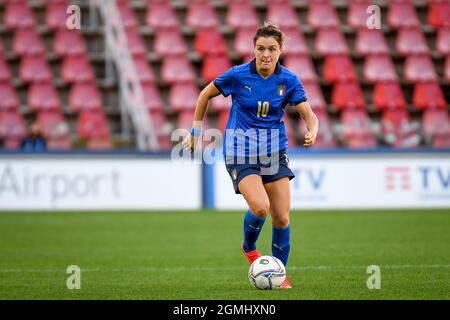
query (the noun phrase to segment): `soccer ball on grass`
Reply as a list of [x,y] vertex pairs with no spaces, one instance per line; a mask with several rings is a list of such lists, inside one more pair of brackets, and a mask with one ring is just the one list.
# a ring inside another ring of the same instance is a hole
[[277,258],[272,256],[261,256],[255,260],[252,264],[249,269],[248,276],[250,281],[252,285],[259,289],[265,290],[276,289],[282,284],[286,277],[286,272],[284,264]]

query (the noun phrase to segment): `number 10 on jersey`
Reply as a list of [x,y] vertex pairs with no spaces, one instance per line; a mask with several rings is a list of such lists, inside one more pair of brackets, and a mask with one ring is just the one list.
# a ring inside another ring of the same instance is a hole
[[268,115],[269,111],[269,109],[270,105],[268,101],[263,101],[265,102],[259,101],[258,100],[258,104],[257,117],[265,117]]

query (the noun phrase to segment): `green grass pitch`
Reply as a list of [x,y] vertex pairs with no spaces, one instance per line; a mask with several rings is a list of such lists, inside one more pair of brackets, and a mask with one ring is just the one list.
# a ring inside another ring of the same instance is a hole
[[[291,212],[292,243],[288,271],[292,275],[293,289],[264,291],[252,288],[247,277],[248,265],[240,251],[243,212],[161,212],[17,213],[0,213],[0,299],[227,299],[450,299],[450,210],[442,210],[412,210]],[[70,265],[78,265],[81,269],[81,290],[69,290],[66,286],[67,275],[66,268]],[[369,275],[366,270],[369,265],[378,265],[381,270],[381,289],[369,290],[366,285]],[[268,219],[257,246],[263,254],[270,254],[271,225]]]

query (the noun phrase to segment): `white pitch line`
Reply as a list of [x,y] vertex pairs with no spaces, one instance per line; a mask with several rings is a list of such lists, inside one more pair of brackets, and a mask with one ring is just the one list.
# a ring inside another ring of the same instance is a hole
[[[208,267],[190,268],[184,267],[162,268],[150,267],[152,268],[115,268],[111,269],[105,268],[84,268],[80,267],[82,272],[159,272],[163,271],[168,272],[184,272],[213,271],[222,270],[226,271],[241,270],[246,270],[246,267]],[[288,266],[288,270],[317,270],[340,269],[365,269],[370,265],[334,265],[309,265],[304,266]],[[422,264],[418,265],[404,264],[397,264],[393,265],[378,265],[382,269],[450,269],[450,264],[434,264],[430,265]],[[48,273],[57,272],[66,272],[65,269],[28,268],[6,269],[0,269],[0,273],[29,273],[50,272]]]

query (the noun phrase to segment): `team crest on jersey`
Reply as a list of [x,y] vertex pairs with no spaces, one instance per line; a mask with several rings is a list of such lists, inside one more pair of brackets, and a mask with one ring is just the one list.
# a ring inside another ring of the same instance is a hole
[[237,179],[237,174],[236,169],[233,169],[231,175],[232,175],[232,179],[235,180]]
[[278,96],[283,96],[285,93],[285,85],[278,85]]

